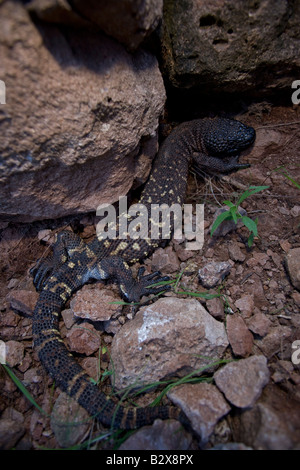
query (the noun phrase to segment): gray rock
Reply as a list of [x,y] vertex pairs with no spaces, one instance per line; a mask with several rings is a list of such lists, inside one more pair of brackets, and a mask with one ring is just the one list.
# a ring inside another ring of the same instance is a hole
[[8,418],[0,419],[0,450],[11,450],[25,433],[25,427],[23,423]]
[[[165,102],[165,89],[156,58],[151,54],[142,50],[137,51],[134,56],[130,55],[121,44],[100,33],[75,28],[63,35],[56,26],[40,22],[37,28],[20,2],[0,2],[0,50],[1,56],[0,75],[5,78],[7,102],[1,109],[1,122],[2,138],[0,143],[1,165],[0,190],[1,213],[12,220],[29,221],[95,211],[100,204],[118,201],[120,195],[126,194],[135,182],[143,182],[148,177],[152,160],[156,153],[158,120]],[[16,54],[10,53],[15,48]]]
[[285,263],[291,282],[296,289],[300,291],[300,248],[296,248],[289,250],[285,258]]
[[164,4],[163,33],[165,70],[172,85],[177,88],[201,88],[203,94],[214,91],[218,93],[243,93],[252,92],[264,97],[273,90],[290,89],[292,82],[299,72],[299,61],[300,35],[298,26],[300,18],[299,5],[288,3],[284,0],[277,0],[275,9],[272,0],[245,3],[241,0],[219,0],[215,1],[189,0],[182,2],[167,0]]
[[[239,218],[236,224],[233,219],[227,219],[229,220],[224,220],[217,228],[214,232],[213,235],[215,237],[224,237],[229,233],[235,230],[243,225],[242,221]],[[223,206],[216,210],[215,214],[214,215],[212,224],[210,228],[210,230],[217,217],[223,213],[228,211],[228,206]],[[248,215],[247,214],[246,210],[241,207],[238,208],[238,213],[242,216]]]
[[75,10],[93,23],[97,25],[108,34],[127,46],[130,50],[135,50],[140,44],[157,26],[162,16],[163,0],[110,0],[109,2],[105,0],[71,0]]
[[60,447],[70,447],[81,442],[86,436],[93,423],[93,419],[89,415],[74,399],[62,392],[57,399],[52,410],[50,422],[51,428],[55,435],[57,441]]
[[152,305],[141,308],[132,321],[125,323],[112,340],[111,356],[114,366],[114,384],[118,389],[131,385],[137,386],[143,383],[151,383],[168,376],[177,375],[182,376],[190,372],[207,366],[216,360],[221,358],[227,346],[228,342],[223,323],[219,322],[212,317],[196,299],[180,299],[172,297],[160,299]]
[[230,272],[232,265],[228,262],[213,262],[207,263],[204,267],[199,270],[199,279],[203,286],[207,288],[213,288],[223,280]]
[[260,450],[286,450],[299,448],[300,434],[299,428],[300,416],[300,410],[299,401],[294,399],[287,393],[282,390],[277,386],[272,385],[268,385],[265,389],[260,399],[250,410],[246,410],[233,416],[230,424],[233,432],[233,437],[236,441],[245,443],[247,445]]
[[23,343],[12,340],[6,342],[6,360],[7,364],[11,367],[15,367],[17,365],[21,363],[24,357],[24,345]]
[[153,426],[146,426],[140,429],[126,440],[119,448],[121,450],[187,450],[192,440],[192,436],[186,432],[178,421],[172,420],[163,421],[158,419],[154,421]]
[[217,422],[230,411],[230,407],[218,389],[212,384],[201,383],[193,385],[187,384],[179,386],[173,389],[168,393],[168,397],[178,406],[182,409],[190,421],[194,431],[199,435],[202,444],[206,443],[209,437],[212,433]]
[[247,408],[253,406],[256,401],[260,396],[264,386],[268,383],[270,374],[267,365],[267,359],[263,356],[250,356],[252,357],[235,362],[229,363],[219,369],[214,375],[214,379],[217,386],[224,394],[228,401],[235,406],[242,408]]

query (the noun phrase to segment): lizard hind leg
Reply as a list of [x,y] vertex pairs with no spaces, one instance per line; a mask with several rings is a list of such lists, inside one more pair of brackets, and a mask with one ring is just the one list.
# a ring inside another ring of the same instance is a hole
[[79,236],[68,230],[63,230],[56,235],[56,240],[52,247],[52,252],[46,256],[39,259],[33,268],[29,269],[32,276],[34,285],[37,291],[41,291],[50,276],[64,264],[70,260],[74,252],[78,252],[85,247],[85,244]]

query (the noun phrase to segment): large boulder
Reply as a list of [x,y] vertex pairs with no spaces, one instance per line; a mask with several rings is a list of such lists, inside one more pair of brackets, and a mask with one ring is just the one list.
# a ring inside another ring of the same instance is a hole
[[203,371],[213,370],[217,363],[222,357],[228,345],[228,341],[224,324],[214,319],[196,299],[181,299],[172,297],[158,299],[154,304],[141,308],[132,321],[125,323],[113,338],[111,353],[114,374],[112,378],[115,386],[119,389],[129,386],[139,386],[144,383],[152,383],[170,376],[183,376],[195,370],[200,375]]
[[67,27],[62,28],[38,20],[32,21],[28,13],[19,2],[10,1],[0,4],[0,77],[6,84],[6,104],[0,106],[0,125],[2,138],[0,144],[0,214],[10,220],[29,221],[94,211],[100,203],[117,201],[120,195],[125,195],[135,182],[142,183],[150,172],[151,161],[157,150],[157,135],[158,119],[165,103],[165,90],[156,59],[150,53],[140,50],[133,55],[129,54],[122,45],[98,32]]
[[172,86],[187,89],[192,87],[199,88],[203,93],[245,93],[250,92],[265,97],[267,92],[287,88],[291,90],[291,85],[300,70],[300,60],[299,56],[300,38],[299,26],[300,16],[300,2],[288,2],[284,0],[277,0],[275,5],[271,0],[250,1],[236,0],[187,0],[180,2],[165,0],[164,5],[163,28],[162,37],[165,67],[165,71]]
[[144,39],[154,31],[162,17],[163,0],[58,0],[29,0],[27,7],[28,11],[35,15],[39,18],[49,22],[67,24],[73,24],[83,26],[92,25],[97,27],[110,36],[115,38],[131,50],[137,49]]

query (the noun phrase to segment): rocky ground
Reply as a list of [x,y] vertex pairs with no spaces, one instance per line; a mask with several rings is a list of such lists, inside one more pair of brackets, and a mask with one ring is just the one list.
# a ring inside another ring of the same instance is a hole
[[[68,346],[83,366],[105,392],[125,387],[135,388],[139,380],[150,383],[175,377],[179,384],[169,389],[162,399],[163,403],[174,403],[183,409],[191,421],[191,430],[183,430],[176,421],[156,421],[152,426],[140,429],[133,435],[112,435],[89,418],[86,413],[56,388],[42,368],[32,347],[31,316],[37,297],[28,270],[40,256],[47,251],[55,232],[66,226],[78,232],[87,240],[95,234],[95,216],[91,214],[73,219],[14,225],[3,224],[1,228],[1,338],[6,344],[7,362],[45,413],[36,408],[17,387],[5,371],[1,368],[0,427],[2,448],[30,449],[81,446],[104,448],[121,445],[122,449],[207,449],[211,448],[300,449],[300,369],[295,341],[300,341],[300,242],[299,235],[300,213],[300,190],[278,168],[283,166],[290,177],[299,183],[300,116],[297,107],[274,107],[263,103],[251,107],[240,119],[257,128],[256,146],[243,158],[253,164],[250,169],[219,179],[200,179],[190,173],[187,203],[205,203],[205,242],[202,251],[189,251],[184,249],[185,240],[173,240],[167,248],[157,250],[145,264],[148,272],[160,269],[162,273],[179,280],[175,288],[155,302],[144,306],[134,316],[130,307],[109,303],[120,300],[117,288],[100,284],[87,285],[77,293],[62,313],[61,333]],[[248,232],[245,226],[210,238],[209,231],[217,210],[225,199],[233,201],[250,185],[269,185],[268,189],[244,201],[242,205],[251,219],[258,219],[258,234],[251,249],[247,245]],[[199,281],[199,270],[215,262],[226,263],[227,275],[210,288]],[[151,388],[148,393],[132,397],[128,400],[143,405],[151,403],[164,388]],[[210,299],[181,293],[186,292],[215,294]],[[195,369],[199,374],[187,377]]]

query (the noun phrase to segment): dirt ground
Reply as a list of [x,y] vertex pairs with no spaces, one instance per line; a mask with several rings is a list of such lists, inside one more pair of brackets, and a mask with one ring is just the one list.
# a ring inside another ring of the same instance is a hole
[[[237,310],[234,302],[247,294],[254,295],[254,313],[263,313],[268,319],[272,327],[284,326],[282,338],[265,339],[254,333],[253,353],[262,353],[267,356],[270,373],[270,383],[267,388],[268,399],[275,402],[279,414],[285,419],[293,414],[295,418],[300,415],[300,367],[291,362],[292,343],[300,338],[300,294],[292,285],[284,267],[284,259],[289,250],[300,246],[300,191],[286,175],[300,184],[300,107],[273,107],[266,102],[249,108],[247,113],[237,117],[256,128],[257,136],[255,145],[242,159],[251,163],[251,168],[220,179],[198,179],[190,173],[187,202],[204,203],[206,233],[203,251],[189,259],[189,263],[201,268],[205,261],[224,261],[238,256],[232,250],[237,247],[243,252],[244,258],[236,260],[235,266],[226,280],[223,292],[233,310]],[[54,232],[69,225],[87,239],[94,234],[93,214],[59,221],[46,221],[28,225],[14,225],[2,223],[0,234],[1,261],[0,302],[0,336],[3,341],[15,341],[24,345],[24,358],[13,369],[18,378],[26,384],[27,388],[40,406],[49,414],[59,394],[42,368],[32,347],[31,314],[34,303],[34,288],[28,272],[35,262],[48,248],[48,242],[37,238],[41,230],[48,229]],[[22,431],[12,446],[20,449],[55,448],[60,447],[50,425],[50,418],[42,415],[25,397],[1,367],[0,378],[0,413],[6,417],[14,415],[22,424]],[[251,249],[246,246],[248,233],[245,227],[216,239],[210,237],[208,231],[215,211],[225,199],[233,201],[250,185],[268,185],[269,189],[249,198],[242,204],[250,218],[258,218],[258,235]],[[231,431],[228,435],[228,442],[236,440],[249,445],[247,430],[229,420]],[[184,281],[189,289],[202,290],[194,276],[185,276]],[[299,434],[299,425],[295,422],[293,431]],[[23,305],[16,311],[16,298]],[[97,428],[90,432],[93,436],[100,432]],[[219,443],[216,436],[211,444]],[[10,298],[15,298],[14,309]],[[297,442],[293,442],[293,447],[297,447]],[[17,291],[22,293],[15,297]]]

